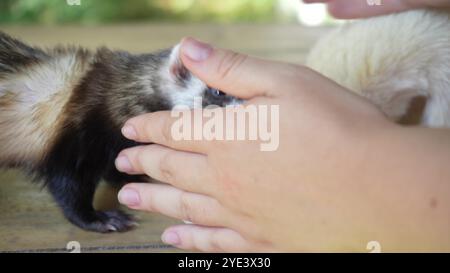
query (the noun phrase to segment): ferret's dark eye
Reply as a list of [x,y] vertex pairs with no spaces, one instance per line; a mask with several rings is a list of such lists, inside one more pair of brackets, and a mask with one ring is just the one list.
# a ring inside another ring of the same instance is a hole
[[209,88],[209,92],[214,96],[217,97],[221,97],[226,95],[225,93],[215,88]]

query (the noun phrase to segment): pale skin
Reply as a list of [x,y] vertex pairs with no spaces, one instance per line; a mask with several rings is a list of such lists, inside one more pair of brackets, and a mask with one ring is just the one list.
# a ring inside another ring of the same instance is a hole
[[450,8],[450,0],[381,0],[382,5],[378,6],[374,5],[370,7],[367,3],[367,0],[304,0],[305,3],[327,3],[329,12],[335,17],[343,19],[350,19],[382,15],[395,12],[400,12],[413,9],[422,8]]
[[258,141],[174,141],[171,134],[171,126],[175,120],[168,111],[143,115],[129,120],[121,131],[127,138],[153,145],[144,145],[122,151],[115,162],[119,170],[132,174],[146,174],[168,184],[145,184],[131,183],[123,187],[118,196],[120,202],[133,209],[160,213],[177,219],[192,221],[192,225],[181,224],[167,228],[161,237],[164,242],[186,250],[229,252],[288,251],[365,251],[368,241],[379,241],[383,251],[450,251],[450,130],[400,126],[391,122],[372,104],[306,67],[258,59],[226,50],[215,48],[189,38],[182,41],[181,58],[185,66],[204,82],[229,94],[246,99],[248,104],[280,105],[280,147],[274,152],[261,152]]

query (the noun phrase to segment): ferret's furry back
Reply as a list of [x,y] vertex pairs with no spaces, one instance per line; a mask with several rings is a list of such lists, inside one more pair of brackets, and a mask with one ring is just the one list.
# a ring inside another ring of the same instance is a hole
[[[344,25],[320,40],[312,50],[306,64],[350,89],[366,97],[380,107],[386,115],[396,121],[417,122],[427,126],[436,127],[450,127],[450,16],[448,11],[426,10],[418,10],[368,19]],[[413,113],[409,111],[415,105],[416,119],[407,116]],[[422,116],[417,114],[422,109]]]

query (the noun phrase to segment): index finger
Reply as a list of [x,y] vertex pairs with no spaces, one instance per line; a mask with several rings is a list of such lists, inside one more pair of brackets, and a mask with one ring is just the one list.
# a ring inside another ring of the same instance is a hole
[[[177,125],[181,122],[180,117],[173,117],[170,111],[161,111],[141,115],[133,118],[127,121],[122,129],[122,134],[128,139],[143,143],[155,143],[178,150],[197,153],[204,154],[211,148],[211,141],[201,140],[195,140],[192,133],[189,138],[187,135],[181,135],[175,130],[179,129]],[[195,110],[183,111],[182,115],[194,115],[194,111],[201,111],[198,109]],[[183,124],[183,126],[191,126],[190,131],[194,131],[192,124]],[[194,117],[190,119],[193,121]]]

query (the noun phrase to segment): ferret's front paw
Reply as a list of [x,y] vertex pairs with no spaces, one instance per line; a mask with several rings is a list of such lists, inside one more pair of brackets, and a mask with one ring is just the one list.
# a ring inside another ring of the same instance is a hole
[[132,216],[125,213],[119,210],[112,210],[108,211],[96,211],[95,214],[94,220],[89,222],[77,223],[81,228],[92,231],[104,233],[111,232],[122,232],[127,231],[138,225]]

